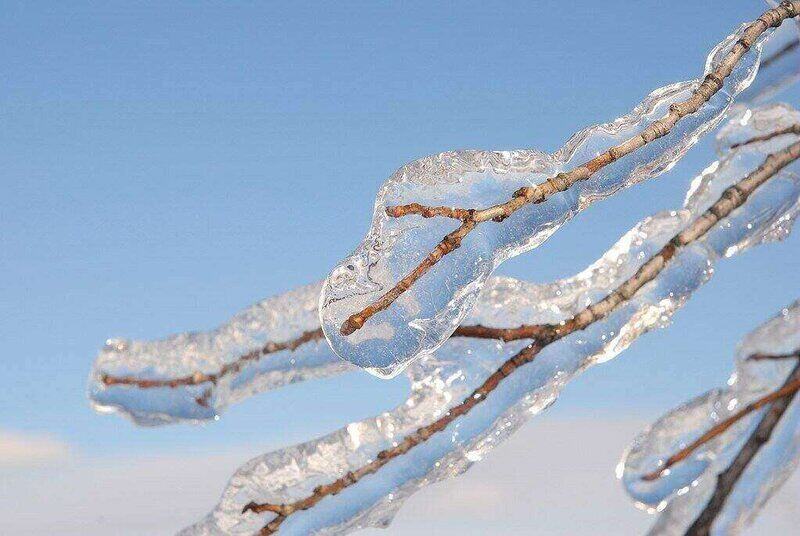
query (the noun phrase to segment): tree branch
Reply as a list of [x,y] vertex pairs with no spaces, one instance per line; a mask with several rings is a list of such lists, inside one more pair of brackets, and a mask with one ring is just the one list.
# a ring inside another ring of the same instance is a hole
[[[794,395],[800,388],[800,371],[794,380],[794,373],[782,388],[766,395],[749,404],[728,418],[715,425],[690,444],[668,458],[658,470],[642,476],[642,480],[651,481],[656,480],[663,476],[674,465],[686,459],[699,448],[726,432],[729,428],[746,416],[777,400]],[[756,354],[756,359],[771,359],[800,358],[800,354],[796,353],[777,356],[766,356],[762,354]]]
[[800,12],[800,0],[783,2],[778,6],[767,11],[745,28],[737,42],[725,55],[714,70],[707,74],[688,99],[671,105],[667,114],[647,127],[639,134],[613,147],[570,171],[560,173],[533,187],[523,187],[516,191],[508,201],[483,209],[468,210],[443,207],[425,207],[416,203],[388,208],[387,215],[398,217],[413,213],[429,217],[441,215],[462,220],[461,225],[442,239],[420,264],[383,295],[365,308],[349,317],[341,326],[340,331],[345,337],[360,329],[369,318],[388,307],[445,256],[461,246],[464,239],[480,224],[488,221],[501,222],[526,205],[541,203],[553,195],[566,190],[577,182],[587,180],[599,170],[625,156],[668,134],[682,118],[697,111],[717,93],[742,57],[768,28],[779,26],[785,19],[797,16]]
[[797,352],[792,353],[782,354],[770,354],[756,353],[751,355],[747,357],[747,360],[755,361],[768,360],[796,359],[799,357]]
[[711,498],[703,510],[686,532],[686,536],[706,536],[710,534],[713,523],[722,510],[728,497],[750,463],[770,438],[784,414],[794,399],[800,386],[800,362],[794,369],[781,389],[777,391],[772,395],[784,394],[775,397],[775,401],[762,418],[759,424],[727,469],[718,475],[716,487]]
[[293,351],[304,344],[325,338],[321,328],[304,332],[297,338],[284,342],[268,342],[260,348],[244,354],[232,362],[224,365],[215,373],[204,373],[197,371],[190,375],[169,379],[145,379],[134,376],[117,376],[106,374],[101,374],[101,380],[106,386],[125,385],[146,389],[164,387],[175,388],[183,386],[191,386],[206,383],[216,384],[223,376],[239,372],[246,364],[257,361],[264,356],[286,350]]
[[[723,218],[742,205],[755,190],[789,164],[800,158],[800,140],[782,150],[769,155],[759,167],[737,183],[726,189],[715,203],[641,266],[636,273],[599,302],[584,309],[564,322],[552,325],[530,325],[513,328],[511,335],[520,333],[535,334],[535,339],[512,357],[507,360],[464,400],[435,421],[419,428],[394,447],[379,452],[374,460],[354,471],[350,471],[332,483],[318,486],[305,498],[286,504],[261,503],[251,502],[243,507],[242,513],[256,513],[271,512],[278,515],[260,530],[260,536],[275,534],[286,519],[295,512],[311,508],[326,497],[335,495],[368,475],[373,474],[393,459],[403,455],[435,434],[443,430],[456,419],[468,413],[498,387],[503,380],[525,364],[532,362],[543,348],[604,318],[618,306],[628,300],[647,283],[654,280],[664,269],[677,251],[702,237]],[[480,326],[471,328],[476,333],[483,329],[496,330]]]
[[774,131],[767,134],[751,138],[743,142],[732,144],[729,149],[735,149],[744,146],[760,142],[767,141],[779,136],[790,134],[800,135],[800,124],[794,124],[785,128]]
[[[324,339],[323,329],[319,328],[315,330],[304,331],[300,336],[285,342],[269,342],[259,348],[243,354],[235,360],[219,368],[216,372],[208,373],[197,371],[192,374],[174,378],[158,379],[151,379],[141,378],[134,375],[119,376],[105,373],[101,373],[100,380],[106,386],[123,385],[142,389],[165,388],[175,388],[187,386],[193,386],[209,383],[215,384],[226,375],[235,374],[242,370],[246,365],[257,362],[263,357],[282,351],[293,351],[306,344]],[[496,328],[478,325],[459,326],[453,334],[454,337],[462,337],[498,340],[504,342],[525,339],[532,339],[540,337],[543,333],[541,326],[522,326],[515,328]],[[207,404],[207,396],[196,399],[199,405]]]
[[471,209],[456,208],[443,206],[428,207],[417,203],[413,203],[406,205],[394,206],[386,208],[386,214],[391,217],[397,218],[413,214],[419,215],[425,218],[440,216],[464,221],[472,217],[475,211]]
[[800,39],[796,39],[786,44],[784,47],[783,47],[775,52],[771,55],[763,60],[762,60],[760,68],[765,69],[781,59],[784,56],[790,53],[796,49],[800,46]]

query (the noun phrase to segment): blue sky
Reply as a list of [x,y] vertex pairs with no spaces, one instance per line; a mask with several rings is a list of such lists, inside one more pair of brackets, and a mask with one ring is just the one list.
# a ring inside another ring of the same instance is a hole
[[[107,337],[157,338],[177,331],[211,328],[251,302],[319,279],[357,245],[368,226],[374,196],[381,183],[401,164],[430,153],[459,148],[557,148],[577,129],[622,115],[656,86],[699,76],[707,52],[728,33],[764,10],[758,1],[660,2],[577,2],[440,3],[344,3],[333,6],[287,3],[4,3],[0,30],[0,340],[6,372],[0,378],[0,429],[55,437],[86,457],[195,450],[292,442],[371,414],[402,400],[405,384],[356,375],[298,386],[262,396],[231,409],[219,423],[141,431],[122,419],[95,415],[86,402],[85,381],[98,348]],[[615,414],[649,418],[727,378],[735,345],[742,335],[800,295],[800,238],[793,236],[783,244],[765,246],[721,264],[715,277],[677,316],[671,329],[648,335],[615,361],[592,370],[565,391],[554,412],[565,415]],[[714,157],[704,141],[669,174],[629,190],[579,216],[540,249],[509,262],[500,273],[543,281],[581,270],[642,216],[679,205],[693,175]],[[797,104],[797,88],[781,97]]]

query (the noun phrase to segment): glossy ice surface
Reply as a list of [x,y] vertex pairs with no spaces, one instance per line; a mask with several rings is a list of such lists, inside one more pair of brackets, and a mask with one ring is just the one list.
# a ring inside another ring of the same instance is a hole
[[[533,362],[519,368],[499,384],[484,401],[405,454],[393,459],[376,472],[306,510],[294,512],[281,525],[279,534],[342,534],[369,526],[387,526],[406,497],[432,483],[464,472],[531,417],[555,401],[566,382],[590,366],[613,358],[649,329],[668,325],[672,315],[712,274],[718,261],[759,243],[785,237],[797,212],[800,187],[798,177],[787,169],[756,191],[746,203],[692,245],[680,250],[660,275],[604,319],[545,348]],[[326,484],[372,461],[378,452],[394,445],[421,426],[435,420],[464,399],[501,364],[526,344],[459,338],[449,339],[437,352],[423,357],[406,370],[412,388],[407,400],[392,411],[348,425],[329,435],[253,458],[234,474],[216,508],[206,517],[182,533],[186,535],[252,535],[273,518],[274,514],[242,513],[242,507],[251,501],[282,504],[308,497],[317,485]],[[733,150],[696,179],[682,209],[653,215],[639,223],[593,265],[574,277],[541,286],[504,278],[490,279],[466,322],[498,326],[559,322],[608,294],[719,197],[720,193],[762,161],[766,153],[789,143],[789,137]],[[735,117],[719,140],[723,148],[736,139],[768,131],[800,118],[797,113],[785,107],[774,106]]]
[[[630,495],[644,508],[663,511],[650,534],[680,535],[691,525],[708,502],[717,482],[716,476],[729,466],[768,408],[764,408],[747,416],[720,436],[694,452],[689,458],[672,467],[667,474],[654,481],[641,480],[642,475],[657,469],[664,459],[693,441],[711,427],[740,410],[748,404],[780,388],[797,363],[794,359],[754,361],[746,359],[756,353],[781,355],[800,351],[800,302],[796,302],[746,337],[739,349],[736,369],[724,388],[712,390],[666,414],[635,440],[620,466],[620,476]],[[800,398],[796,397],[780,420],[768,443],[761,447],[737,483],[712,527],[712,534],[736,534],[753,520],[762,506],[795,469],[800,458]]]
[[[655,90],[627,115],[612,122],[589,127],[575,134],[560,150],[550,154],[535,150],[491,151],[470,150],[441,153],[405,165],[384,183],[377,196],[370,231],[354,252],[335,267],[325,282],[319,306],[323,330],[336,354],[380,377],[392,377],[418,357],[431,353],[445,341],[470,311],[493,270],[506,260],[541,245],[567,221],[595,201],[669,170],[702,136],[721,121],[736,96],[749,87],[757,71],[764,42],[772,32],[768,31],[742,58],[721,89],[699,111],[682,119],[670,134],[599,170],[590,178],[538,204],[523,207],[501,223],[489,222],[478,225],[457,250],[447,255],[417,281],[390,306],[374,315],[356,332],[345,336],[339,331],[345,320],[377,299],[413,270],[446,234],[454,230],[461,222],[446,218],[424,219],[420,216],[388,217],[385,208],[414,202],[431,206],[443,205],[466,208],[482,208],[507,201],[517,188],[536,185],[560,172],[573,169],[612,146],[633,137],[666,114],[670,105],[687,99],[703,78],[673,84]],[[738,31],[716,46],[707,57],[705,72],[711,72],[737,39]]]

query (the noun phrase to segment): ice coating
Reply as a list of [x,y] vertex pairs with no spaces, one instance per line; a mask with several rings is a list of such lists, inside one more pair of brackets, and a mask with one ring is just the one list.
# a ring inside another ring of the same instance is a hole
[[[295,511],[280,524],[279,534],[342,534],[370,526],[387,526],[405,498],[431,483],[460,474],[518,428],[521,424],[550,405],[570,379],[593,364],[613,358],[647,330],[666,325],[675,311],[713,274],[715,262],[755,244],[784,236],[798,207],[800,181],[788,168],[759,188],[741,207],[692,244],[679,250],[658,277],[603,319],[544,348],[533,362],[520,367],[507,377],[479,404],[403,455],[388,461],[383,467],[306,510]],[[276,515],[241,511],[250,502],[290,503],[310,496],[316,486],[327,484],[369,463],[377,454],[454,408],[506,360],[527,344],[523,341],[508,343],[459,337],[449,339],[438,351],[417,361],[405,371],[411,381],[411,392],[405,403],[374,418],[352,423],[327,436],[260,456],[243,465],[231,479],[217,507],[201,521],[181,532],[185,535],[255,534]],[[771,142],[738,148],[710,168],[695,182],[684,208],[648,217],[626,234],[605,256],[578,276],[543,286],[502,278],[492,278],[466,322],[498,326],[560,322],[608,294],[719,197],[720,192],[749,172],[751,161],[789,143],[791,139],[776,139]],[[797,113],[782,107],[773,107],[736,118],[737,128],[755,132],[765,125],[764,116],[800,118]]]
[[[707,505],[717,483],[716,475],[724,471],[732,462],[767,410],[763,408],[745,417],[724,433],[694,452],[689,458],[672,467],[668,475],[651,482],[642,480],[641,475],[658,468],[659,462],[689,443],[715,424],[729,417],[750,403],[778,389],[798,364],[796,359],[763,360],[755,361],[746,359],[755,354],[785,355],[800,352],[800,301],[795,303],[747,336],[738,350],[736,369],[724,388],[712,390],[665,415],[635,440],[621,463],[621,477],[627,490],[640,506],[663,511],[651,531],[653,535],[682,535]],[[795,469],[800,459],[800,397],[795,397],[779,421],[767,443],[761,446],[724,503],[711,528],[711,534],[736,534],[753,521],[760,509]]]
[[[319,329],[317,305],[321,285],[320,281],[262,301],[239,313],[227,323],[209,332],[189,332],[154,341],[108,340],[95,362],[89,380],[89,395],[95,409],[102,412],[121,412],[139,424],[154,425],[186,420],[194,421],[214,418],[227,406],[250,395],[298,381],[340,373],[351,367],[333,354]],[[281,348],[289,341],[303,342],[295,348]]]
[[[574,135],[562,148],[551,155],[537,150],[491,151],[467,150],[432,155],[403,166],[383,184],[376,198],[371,228],[355,252],[342,261],[326,279],[320,301],[320,316],[324,332],[336,354],[376,375],[390,378],[414,360],[437,349],[469,313],[492,271],[503,261],[539,246],[573,216],[593,202],[670,169],[700,137],[720,122],[736,95],[749,87],[758,69],[763,44],[771,33],[768,29],[742,58],[722,87],[699,111],[683,118],[669,134],[597,171],[589,180],[579,182],[539,204],[528,204],[500,223],[486,222],[473,229],[461,246],[445,256],[386,309],[377,313],[355,332],[345,336],[339,331],[348,317],[372,303],[418,266],[439,241],[460,224],[451,218],[388,217],[386,207],[415,203],[479,209],[507,201],[518,188],[534,186],[563,171],[574,169],[606,149],[636,135],[668,113],[670,105],[687,99],[699,85],[701,79],[678,83],[655,90],[629,114],[609,123],[589,127]],[[708,56],[704,73],[712,72],[739,37],[738,31],[719,44]]]
[[[788,88],[795,84],[800,76],[800,21],[793,19],[776,28],[769,40],[764,44],[761,63],[757,77],[751,85],[738,100],[746,100],[754,104],[763,104],[775,98]],[[771,6],[776,6],[777,2],[770,0],[765,2]]]
[[[90,377],[89,392],[94,406],[101,412],[121,412],[139,423],[154,425],[186,420],[204,420],[219,416],[226,406],[249,396],[299,381],[337,374],[351,368],[339,363],[333,353],[321,347],[295,349],[289,359],[274,358],[265,366],[261,364],[240,373],[221,388],[208,382],[203,388],[185,385],[176,388],[140,389],[134,386],[109,386],[100,381],[103,374],[131,375],[141,379],[165,379],[183,377],[199,371],[210,373],[232,363],[236,357],[263,346],[259,341],[271,341],[274,334],[294,339],[319,328],[319,321],[306,316],[294,324],[287,323],[286,330],[275,325],[285,320],[271,314],[273,305],[283,311],[282,316],[289,318],[296,316],[294,305],[307,312],[308,304],[317,302],[317,295],[322,286],[321,282],[304,290],[294,291],[281,298],[265,300],[210,334],[192,333],[152,342],[111,340],[101,353]],[[763,62],[757,77],[743,96],[744,100],[763,102],[774,97],[797,80],[800,67],[799,24],[794,20],[779,27],[764,45]],[[255,346],[251,347],[232,336],[212,342],[216,334],[246,332]],[[213,352],[198,352],[198,339],[215,348]],[[239,319],[250,327],[237,326]],[[491,279],[487,284],[491,289],[494,285]],[[214,396],[208,396],[208,387]]]

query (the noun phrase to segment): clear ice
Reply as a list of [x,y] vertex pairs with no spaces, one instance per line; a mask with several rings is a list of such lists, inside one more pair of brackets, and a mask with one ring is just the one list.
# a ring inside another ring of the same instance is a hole
[[[323,283],[319,282],[263,301],[238,314],[224,325],[210,332],[182,334],[156,341],[110,340],[100,352],[90,377],[89,392],[93,406],[100,412],[118,412],[143,425],[154,425],[182,421],[202,421],[219,416],[228,405],[252,395],[291,383],[340,373],[355,368],[339,360],[326,344],[303,345],[294,350],[273,354],[237,371],[229,371],[219,382],[173,387],[152,387],[145,389],[122,385],[109,385],[102,381],[104,375],[120,377],[126,376],[142,380],[166,380],[190,376],[196,373],[214,374],[265,343],[292,340],[320,327],[316,309]],[[740,100],[762,102],[774,97],[797,80],[800,72],[800,51],[797,20],[780,26],[763,48],[764,66]],[[487,285],[492,288],[496,283],[490,278]]]
[[[707,430],[752,402],[780,388],[797,363],[794,359],[753,361],[746,358],[754,353],[787,354],[800,350],[800,301],[791,306],[747,336],[738,349],[736,368],[725,388],[714,389],[669,412],[633,441],[620,466],[620,476],[628,492],[642,508],[662,512],[649,534],[654,535],[682,535],[708,503],[717,482],[716,476],[729,466],[768,408],[751,413],[721,435],[694,452],[690,457],[670,468],[669,473],[654,481],[643,481],[642,475],[658,469],[663,460],[693,441]],[[769,441],[761,447],[736,484],[712,526],[711,535],[735,535],[753,521],[760,509],[790,475],[800,460],[800,397],[795,397],[774,430]]]
[[[319,330],[317,307],[321,286],[319,282],[262,301],[239,313],[227,323],[209,332],[190,332],[154,341],[108,340],[94,363],[89,382],[89,396],[95,409],[102,412],[121,412],[141,425],[155,425],[178,421],[197,421],[215,418],[227,406],[254,394],[299,381],[336,374],[352,368],[335,356],[323,337],[312,340],[294,349],[260,355],[243,363],[242,368],[230,370],[214,382],[198,382],[187,385],[167,386],[164,382],[178,378],[190,378],[198,374],[217,374],[270,342],[278,343],[292,340],[307,333]],[[107,378],[130,378],[142,382],[160,382],[160,385],[143,388],[135,385],[108,382]]]
[[[400,168],[380,187],[374,207],[371,228],[361,244],[333,270],[326,280],[320,300],[320,317],[325,335],[338,355],[380,377],[392,377],[414,360],[437,349],[466,317],[494,269],[506,260],[539,246],[577,213],[595,201],[669,170],[702,136],[720,122],[736,96],[749,87],[755,76],[769,31],[742,58],[721,89],[699,111],[682,119],[670,134],[609,165],[589,178],[539,204],[525,206],[501,223],[487,222],[477,226],[457,250],[447,255],[389,307],[370,318],[361,329],[346,337],[339,332],[344,320],[373,302],[413,270],[444,236],[460,224],[450,218],[388,217],[385,208],[415,202],[425,205],[481,208],[506,201],[517,188],[535,185],[560,172],[576,167],[608,148],[635,135],[666,114],[671,104],[687,99],[702,79],[677,83],[655,90],[628,115],[609,123],[592,126],[575,134],[559,151],[549,154],[536,150],[491,151],[469,150],[442,153],[417,160]],[[711,71],[734,44],[741,29],[715,47],[706,59],[705,74]]]
[[[368,526],[386,527],[406,498],[423,487],[465,471],[531,417],[551,405],[567,382],[588,367],[613,358],[649,329],[666,326],[674,312],[712,275],[718,261],[757,244],[785,237],[799,209],[800,179],[789,167],[755,191],[745,204],[694,243],[678,251],[660,275],[602,320],[545,348],[534,361],[517,369],[479,404],[438,433],[337,494],[326,497],[310,509],[293,512],[281,525],[279,534],[342,534]],[[275,516],[241,512],[248,502],[288,503],[307,497],[316,486],[329,483],[373,460],[377,453],[437,418],[464,399],[501,364],[525,345],[524,341],[510,343],[453,337],[434,353],[427,354],[406,369],[412,388],[407,400],[391,411],[348,425],[328,435],[256,457],[241,467],[232,477],[216,508],[198,523],[183,530],[182,535],[253,535]],[[559,322],[608,294],[719,197],[722,191],[761,163],[766,153],[782,147],[796,138],[788,136],[728,151],[724,150],[738,139],[764,133],[800,120],[800,115],[788,107],[776,105],[757,110],[742,110],[722,132],[718,141],[725,155],[695,179],[682,209],[647,217],[626,234],[600,259],[576,276],[542,286],[506,278],[489,278],[466,322],[497,326]]]

